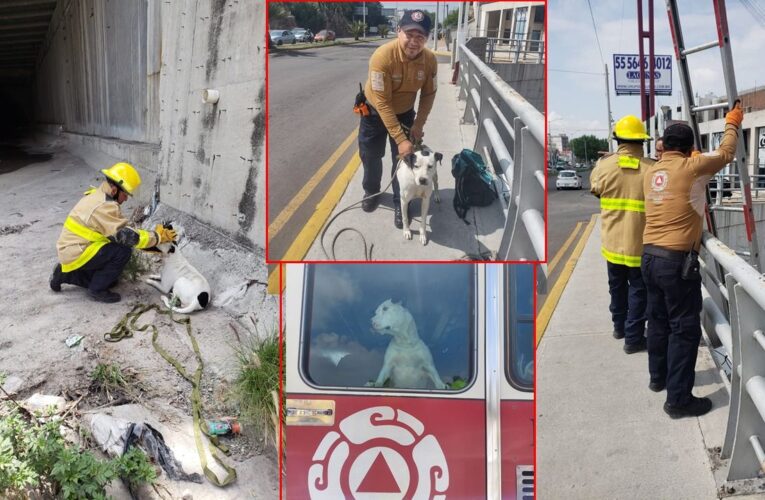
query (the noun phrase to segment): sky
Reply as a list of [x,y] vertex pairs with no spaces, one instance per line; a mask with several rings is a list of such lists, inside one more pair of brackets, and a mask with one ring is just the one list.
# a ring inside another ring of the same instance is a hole
[[[613,53],[637,54],[639,49],[637,27],[637,0],[590,0],[602,54],[599,49],[587,0],[550,0],[548,7],[548,100],[549,134],[566,133],[570,138],[588,134],[605,137],[607,133],[607,107],[605,93],[604,62],[608,64],[612,114],[614,121],[627,114],[640,115],[639,96],[614,96]],[[728,23],[738,91],[765,86],[765,27],[755,15],[745,8],[741,0],[727,0]],[[717,39],[712,0],[679,0],[680,19],[687,48]],[[710,92],[723,95],[725,91],[719,49],[709,50],[688,56],[693,92],[703,96]],[[656,110],[662,105],[675,107],[683,102],[665,4],[663,0],[654,0],[655,54],[673,55],[673,96],[656,98]],[[747,0],[765,13],[765,2]],[[643,28],[647,30],[647,0],[643,0],[645,13]]]

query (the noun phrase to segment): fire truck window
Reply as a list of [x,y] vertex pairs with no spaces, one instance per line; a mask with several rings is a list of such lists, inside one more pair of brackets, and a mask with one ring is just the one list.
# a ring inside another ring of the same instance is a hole
[[318,386],[347,388],[378,387],[382,389],[461,390],[471,383],[474,375],[473,349],[475,333],[475,266],[458,264],[442,265],[382,264],[374,265],[338,265],[313,265],[307,267],[303,321],[302,370],[308,381]]
[[529,391],[533,390],[534,368],[534,286],[533,265],[512,265],[506,267],[505,271],[507,288],[505,295],[507,316],[505,329],[507,352],[507,373],[508,379],[512,385],[520,389]]

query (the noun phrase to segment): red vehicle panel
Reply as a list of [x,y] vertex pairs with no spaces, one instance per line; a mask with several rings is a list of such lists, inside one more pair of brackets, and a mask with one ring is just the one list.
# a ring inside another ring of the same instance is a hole
[[[533,407],[533,401],[502,401],[500,405],[501,424],[502,470],[502,499],[517,499],[517,468],[521,466],[527,466],[534,463],[534,445],[533,441],[534,431],[533,424],[534,420]],[[533,482],[533,476],[529,474],[527,479]]]

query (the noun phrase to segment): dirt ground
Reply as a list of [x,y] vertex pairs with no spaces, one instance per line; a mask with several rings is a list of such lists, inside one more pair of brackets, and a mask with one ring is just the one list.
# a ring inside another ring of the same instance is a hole
[[[100,173],[79,157],[56,146],[30,149],[26,155],[0,147],[0,299],[0,370],[16,381],[18,400],[37,392],[80,401],[77,414],[88,411],[121,412],[108,403],[120,402],[159,426],[169,444],[188,450],[178,450],[185,472],[201,472],[191,430],[191,386],[152,348],[150,332],[142,333],[117,343],[104,342],[103,336],[137,303],[160,303],[159,292],[143,282],[121,282],[114,290],[123,295],[120,304],[101,304],[89,300],[84,290],[67,284],[59,294],[49,290],[48,279],[56,259],[55,243],[66,215],[90,185],[98,186]],[[150,221],[171,220],[183,227],[186,238],[180,245],[184,256],[207,277],[212,289],[212,306],[190,317],[205,365],[202,392],[205,403],[204,417],[212,418],[237,412],[228,390],[237,375],[236,348],[251,338],[277,332],[277,298],[265,294],[266,270],[262,253],[255,253],[189,217],[162,205]],[[238,470],[238,481],[222,490],[206,481],[202,485],[160,479],[167,499],[189,494],[195,499],[278,498],[277,453],[265,446],[258,431],[247,428],[242,436],[226,440],[233,450],[228,462]],[[160,344],[192,373],[197,363],[184,327],[150,312],[139,323],[155,321],[160,330]],[[129,377],[131,394],[93,392],[90,374],[98,363],[117,363]],[[64,340],[73,335],[83,335],[83,339],[76,347],[67,347]],[[132,199],[123,206],[123,213],[130,215],[137,206]],[[153,257],[152,265],[158,273],[159,257]]]

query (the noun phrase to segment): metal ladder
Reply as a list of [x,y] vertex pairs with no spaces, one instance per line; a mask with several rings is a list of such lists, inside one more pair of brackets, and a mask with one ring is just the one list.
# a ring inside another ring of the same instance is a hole
[[[681,84],[683,90],[684,108],[688,110],[689,124],[693,130],[696,149],[702,151],[697,114],[705,111],[719,109],[727,109],[738,99],[725,5],[725,0],[712,0],[715,14],[718,39],[695,47],[685,48],[676,0],[666,0],[667,9]],[[720,48],[724,78],[728,100],[725,102],[701,106],[695,106],[688,65],[687,55],[716,47]],[[743,213],[747,237],[750,247],[749,252],[742,252],[753,267],[761,270],[758,242],[756,232],[756,227],[752,210],[751,185],[749,174],[745,159],[745,152],[741,129],[739,129],[735,159],[730,163],[735,163],[738,172],[742,190],[742,204],[731,206],[712,203],[710,190],[707,185],[707,222],[711,233],[717,238],[717,229],[714,215],[714,211],[733,211]]]

